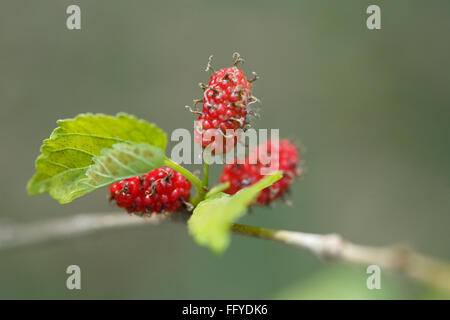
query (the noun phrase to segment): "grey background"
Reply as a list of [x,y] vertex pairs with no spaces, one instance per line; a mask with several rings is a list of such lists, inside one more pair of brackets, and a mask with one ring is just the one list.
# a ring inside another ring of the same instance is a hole
[[[260,121],[255,122],[256,128],[280,128],[281,135],[303,142],[307,151],[304,155],[308,171],[304,179],[294,185],[291,197],[293,208],[279,202],[274,209],[259,208],[241,221],[253,225],[322,233],[338,232],[357,242],[378,245],[400,242],[409,243],[424,252],[442,258],[450,258],[449,135],[450,2],[441,1],[130,1],[3,0],[0,4],[0,101],[1,185],[0,220],[20,222],[67,216],[83,212],[113,211],[105,198],[105,189],[63,206],[46,195],[29,198],[24,187],[34,172],[34,164],[41,142],[55,128],[57,119],[72,117],[81,112],[103,112],[111,115],[123,110],[156,123],[168,132],[180,127],[191,128],[193,117],[182,108],[201,94],[196,83],[208,81],[208,75],[203,70],[209,55],[214,54],[216,67],[229,66],[234,50],[246,57],[245,72],[257,71],[261,76],[253,91],[263,102]],[[220,258],[195,245],[182,224],[109,231],[70,240],[0,252],[0,298],[256,298],[273,298],[295,283],[305,284],[317,277],[316,273],[335,269],[307,253],[277,244],[234,236],[230,249]],[[65,289],[65,267],[75,263],[82,268],[82,291],[75,292]],[[382,30],[368,31],[365,24],[367,6],[375,2],[382,8]],[[82,9],[82,31],[66,30],[66,6],[77,3]],[[395,298],[417,296],[422,288],[395,276]],[[331,297],[328,286],[365,288],[364,279],[350,277],[342,284],[325,283],[315,296],[323,298]],[[212,177],[217,178],[221,168],[215,166]]]

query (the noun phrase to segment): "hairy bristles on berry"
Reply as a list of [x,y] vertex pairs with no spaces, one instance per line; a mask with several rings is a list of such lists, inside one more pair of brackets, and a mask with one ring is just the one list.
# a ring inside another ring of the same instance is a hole
[[197,104],[204,102],[203,101],[203,99],[194,99],[193,102],[194,102],[194,106],[192,107],[196,108]]
[[214,93],[214,97],[215,96],[219,95],[219,91],[215,88],[209,88],[209,90],[210,90]]
[[202,114],[201,112],[197,110],[193,110],[191,106],[187,105],[184,107],[189,110],[191,113],[196,114]]
[[245,120],[244,120],[241,118],[230,117],[227,119],[238,122],[240,125],[241,126],[243,126]]
[[213,55],[210,55],[208,59],[207,67],[206,67],[205,71],[213,71],[211,72],[215,73],[215,71],[213,67],[212,68],[212,63]]
[[[263,168],[270,168],[272,160],[278,158],[278,169],[283,171],[283,177],[271,186],[261,191],[257,198],[258,204],[269,204],[285,194],[288,190],[294,179],[298,177],[298,173],[300,161],[300,157],[296,147],[287,140],[282,140],[277,144],[273,144],[269,141],[250,151],[249,157],[245,159],[243,164],[239,164],[237,160],[233,163],[225,166],[220,179],[221,182],[230,182],[230,187],[225,192],[230,194],[234,194],[241,189],[247,186],[255,183],[264,177],[261,170]],[[264,148],[267,152],[264,161],[261,157],[259,148]],[[273,158],[272,155],[279,156]]]
[[253,105],[251,104],[257,103],[261,105],[262,104],[260,100],[259,98],[258,100],[258,98],[254,96],[249,96],[247,102],[248,100],[248,106]]
[[227,135],[227,134],[223,132],[223,130],[219,128],[218,130],[222,136],[228,139],[229,138],[233,138],[234,136],[233,134]]
[[252,74],[253,78],[248,80],[250,83],[251,83],[259,79],[260,79],[260,78],[256,72],[252,72]]
[[142,214],[172,212],[176,211],[182,207],[189,199],[191,183],[179,173],[168,167],[161,167],[139,177],[135,177],[123,180],[113,184],[110,187],[110,195],[111,199],[115,200],[118,206],[124,208],[130,213],[135,213]]
[[[217,148],[212,150],[214,154],[227,152],[234,148],[238,140],[236,134],[231,135],[226,131],[230,130],[237,131],[244,128],[247,123],[247,106],[259,100],[251,95],[252,84],[248,81],[243,72],[237,65],[244,61],[238,53],[234,53],[233,56],[235,64],[233,66],[221,69],[216,72],[212,67],[212,56],[209,57],[206,71],[210,70],[214,72],[207,84],[200,83],[199,85],[203,90],[203,100],[194,100],[194,108],[187,107],[191,112],[199,115],[194,127],[195,135],[195,141],[201,144],[204,149],[214,143]],[[202,112],[196,111],[196,104],[203,102]],[[202,135],[209,132],[209,138],[202,137]],[[220,151],[220,146],[224,147]],[[215,141],[219,139],[223,141]]]
[[234,66],[236,66],[240,63],[244,63],[245,61],[240,55],[238,52],[234,52],[233,55],[234,62]]

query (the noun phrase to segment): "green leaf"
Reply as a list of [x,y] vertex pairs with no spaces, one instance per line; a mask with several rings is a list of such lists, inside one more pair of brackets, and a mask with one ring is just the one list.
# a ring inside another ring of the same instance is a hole
[[29,182],[27,188],[29,194],[33,195],[47,192],[62,203],[67,203],[89,192],[124,178],[144,173],[162,165],[163,155],[167,142],[166,134],[156,126],[127,114],[119,113],[116,117],[100,114],[82,114],[73,119],[61,120],[57,121],[59,126],[44,143],[41,149],[41,154],[36,161],[37,172]]
[[265,177],[256,183],[243,189],[231,196],[224,193],[217,193],[198,204],[188,222],[189,231],[199,245],[208,247],[216,253],[220,254],[228,247],[230,240],[230,228],[232,224],[246,213],[247,208],[255,199],[260,191],[274,183],[282,177],[282,172],[275,172]]

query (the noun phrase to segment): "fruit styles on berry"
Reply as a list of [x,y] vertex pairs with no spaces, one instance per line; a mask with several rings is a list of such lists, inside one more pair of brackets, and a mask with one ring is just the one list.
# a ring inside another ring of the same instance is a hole
[[[201,112],[186,106],[192,113],[199,115],[194,127],[195,136],[194,140],[205,149],[209,147],[212,153],[226,153],[235,147],[240,138],[239,134],[231,133],[248,128],[248,115],[254,115],[254,111],[249,109],[249,105],[259,100],[252,95],[252,82],[259,79],[255,72],[252,79],[247,79],[238,64],[244,61],[238,53],[234,53],[234,65],[220,70],[216,72],[211,65],[212,56],[210,56],[206,70],[214,72],[208,84],[199,84],[204,92],[203,99],[194,100],[194,108],[199,103],[203,104]],[[295,179],[302,175],[303,171],[300,164],[301,159],[297,147],[287,139],[266,141],[250,151],[247,158],[234,160],[231,164],[226,164],[220,177],[222,183],[229,183],[229,187],[224,192],[230,194],[234,194],[240,190],[257,182],[270,172],[281,170],[283,174],[282,178],[260,192],[254,204],[267,205],[280,198],[284,197]],[[191,184],[180,172],[168,167],[161,167],[143,175],[123,180],[110,185],[109,199],[129,212],[145,216],[154,213],[158,214],[178,211],[185,207],[190,211],[196,199],[190,199]]]
[[[239,139],[240,130],[246,130],[249,126],[247,117],[249,114],[256,115],[253,110],[249,110],[249,105],[260,100],[252,95],[252,82],[258,79],[257,73],[253,73],[253,79],[247,79],[243,72],[238,65],[244,61],[238,53],[233,53],[234,65],[215,71],[211,64],[212,56],[210,56],[206,70],[213,72],[208,84],[201,83],[199,84],[203,91],[203,98],[194,100],[194,109],[189,106],[185,106],[193,113],[198,114],[198,118],[195,122],[194,129],[194,140],[204,148],[208,147],[211,150],[212,154],[227,153],[235,147]],[[199,102],[203,105],[201,111],[194,110]]]
[[161,167],[141,176],[129,178],[110,185],[110,200],[114,200],[118,206],[124,208],[130,213],[135,213],[143,215],[148,215],[151,213],[157,213],[174,212],[181,208],[189,200],[191,184],[185,177],[178,172],[168,167]]
[[225,192],[229,194],[234,194],[243,188],[253,184],[260,180],[264,177],[263,169],[271,167],[274,163],[272,162],[277,162],[276,167],[283,172],[283,177],[272,185],[262,190],[257,198],[257,203],[263,205],[268,204],[281,197],[287,192],[294,179],[298,177],[302,174],[302,170],[300,166],[300,157],[296,147],[286,139],[279,141],[268,141],[250,151],[249,156],[242,161],[235,160],[232,164],[228,164],[224,166],[220,179],[221,183],[230,182],[230,187]]

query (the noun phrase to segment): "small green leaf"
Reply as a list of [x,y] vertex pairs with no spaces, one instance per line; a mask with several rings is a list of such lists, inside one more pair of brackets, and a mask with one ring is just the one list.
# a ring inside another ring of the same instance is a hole
[[63,120],[58,121],[59,126],[44,143],[41,149],[41,154],[36,161],[37,172],[29,182],[27,188],[28,192],[32,195],[47,192],[62,203],[67,203],[93,190],[127,177],[147,172],[162,165],[163,155],[167,142],[166,134],[156,126],[123,113],[119,113],[116,117],[100,114],[82,114],[73,119]]
[[255,199],[260,191],[274,183],[282,177],[282,172],[275,172],[265,177],[256,183],[248,187],[243,189],[231,196],[224,193],[218,193],[199,203],[188,222],[189,231],[199,245],[208,247],[216,253],[221,253],[228,247],[230,240],[230,236],[229,232],[232,224],[246,213],[247,208]]

